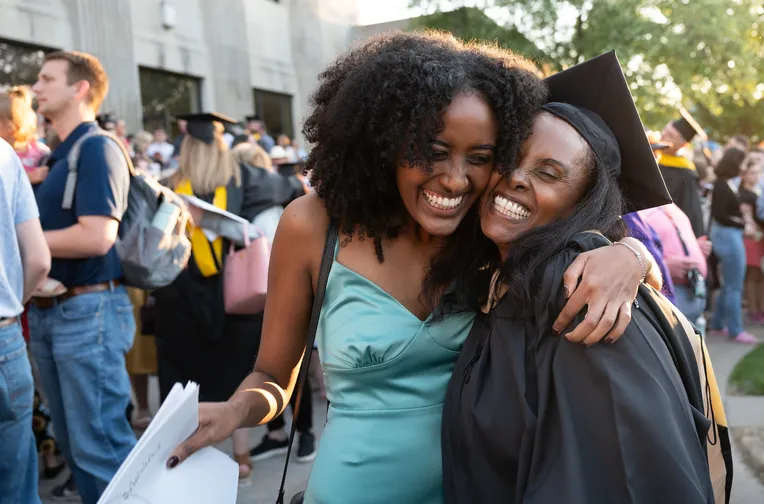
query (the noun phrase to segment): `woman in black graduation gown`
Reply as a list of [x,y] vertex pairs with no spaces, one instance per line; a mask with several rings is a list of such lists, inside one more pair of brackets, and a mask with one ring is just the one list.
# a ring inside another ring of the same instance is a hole
[[[222,237],[210,242],[201,229],[208,227],[203,219],[191,233],[192,255],[187,268],[171,285],[155,292],[156,304],[156,335],[158,355],[158,373],[162,398],[166,397],[174,383],[197,382],[200,386],[200,401],[226,401],[251,370],[258,351],[263,318],[262,314],[247,316],[226,315],[224,310],[222,272],[230,243]],[[279,205],[284,205],[305,193],[303,183],[296,177],[285,177],[264,169],[237,163],[223,140],[223,124],[235,122],[218,114],[199,114],[179,117],[188,121],[187,132],[182,144],[178,173],[173,185],[177,193],[192,195],[251,222],[259,213]],[[236,451],[246,455],[248,448],[245,444]]]
[[[609,53],[548,79],[553,100],[538,115],[518,166],[506,178],[494,173],[480,206],[480,228],[498,249],[497,266],[490,288],[474,278],[461,278],[456,287],[483,306],[455,367],[445,401],[442,440],[446,503],[618,504],[713,503],[715,499],[705,442],[711,423],[704,414],[704,368],[699,370],[684,320],[656,290],[641,286],[628,316],[621,313],[604,314],[628,325],[621,339],[587,347],[570,342],[554,333],[552,323],[567,297],[563,289],[563,273],[579,254],[623,237],[625,230],[620,214],[667,203],[666,191],[614,53]],[[726,481],[721,481],[720,502],[724,499]]]

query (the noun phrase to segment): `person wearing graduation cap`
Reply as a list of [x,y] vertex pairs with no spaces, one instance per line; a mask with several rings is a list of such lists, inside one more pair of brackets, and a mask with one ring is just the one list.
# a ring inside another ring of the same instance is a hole
[[702,130],[698,124],[686,111],[682,110],[682,117],[666,125],[661,134],[661,141],[670,145],[662,149],[658,156],[658,163],[666,185],[673,200],[689,218],[692,224],[693,231],[697,238],[706,235],[706,226],[704,222],[698,177],[695,166],[692,161],[676,154],[683,148]]
[[[230,243],[222,236],[209,240],[203,229],[210,227],[191,209],[196,225],[191,232],[192,256],[187,268],[171,285],[155,291],[156,305],[155,333],[158,353],[158,372],[161,396],[166,397],[175,382],[194,381],[200,385],[200,401],[223,401],[228,399],[251,369],[258,351],[263,318],[262,314],[247,316],[227,315],[224,310],[222,273]],[[250,222],[259,214],[276,206],[282,206],[305,193],[303,186],[297,177],[286,177],[236,161],[223,140],[224,124],[234,121],[215,112],[178,116],[187,122],[187,132],[180,151],[179,170],[171,184],[177,193],[197,197],[221,209],[242,217]],[[240,475],[247,477],[251,471],[246,433],[234,434],[234,451],[240,466]]]
[[272,148],[276,145],[276,143],[272,136],[267,133],[265,125],[259,115],[250,115],[245,118],[247,122],[247,129],[250,134],[253,135],[254,139],[266,152],[270,152]]
[[[646,285],[639,288],[622,338],[586,347],[560,338],[551,324],[567,296],[562,287],[565,268],[585,251],[607,246],[624,235],[621,213],[667,204],[670,200],[614,52],[609,53],[547,78],[552,98],[537,116],[517,167],[505,176],[495,172],[479,205],[481,230],[495,244],[501,263],[490,283],[476,281],[477,276],[457,280],[457,289],[483,305],[459,357],[446,395],[442,427],[445,503],[521,503],[530,504],[587,503],[722,503],[728,494],[727,464],[718,441],[713,452],[706,447],[707,433],[721,441],[723,412],[717,399],[714,407],[718,427],[704,416],[705,384],[716,391],[712,370],[700,342],[687,322],[660,293]],[[708,368],[698,368],[697,355],[701,353]],[[708,462],[714,463],[714,485]]]

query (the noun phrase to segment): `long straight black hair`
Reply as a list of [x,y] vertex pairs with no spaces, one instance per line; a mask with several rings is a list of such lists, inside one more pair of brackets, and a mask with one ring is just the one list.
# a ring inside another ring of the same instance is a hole
[[[619,240],[627,234],[626,227],[621,218],[625,208],[625,202],[617,181],[605,167],[598,166],[590,148],[583,161],[587,167],[589,182],[585,195],[578,203],[570,216],[562,220],[532,229],[518,238],[512,245],[508,256],[502,264],[497,247],[483,235],[480,226],[478,209],[473,209],[457,231],[454,237],[437,255],[425,280],[424,292],[428,299],[441,299],[436,312],[439,317],[457,312],[478,310],[488,301],[490,280],[496,270],[500,270],[499,280],[495,285],[508,287],[507,298],[511,300],[519,315],[527,313],[533,305],[535,296],[546,267],[561,253],[576,234],[591,230],[598,231],[610,240]],[[454,278],[451,288],[443,295],[435,290],[445,278]]]

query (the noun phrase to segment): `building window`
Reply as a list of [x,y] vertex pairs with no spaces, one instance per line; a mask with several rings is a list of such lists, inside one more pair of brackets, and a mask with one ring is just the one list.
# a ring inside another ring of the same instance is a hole
[[253,90],[254,96],[255,110],[265,124],[267,131],[273,136],[280,134],[285,134],[294,139],[294,130],[292,116],[292,96],[284,94],[256,89]]
[[0,86],[31,85],[35,83],[46,53],[54,51],[54,49],[42,47],[0,39]]
[[201,79],[189,75],[179,74],[143,67],[139,67],[140,84],[144,129],[151,131],[158,127],[163,127],[173,137],[177,132],[174,117],[180,114],[195,113],[200,111],[201,95]]

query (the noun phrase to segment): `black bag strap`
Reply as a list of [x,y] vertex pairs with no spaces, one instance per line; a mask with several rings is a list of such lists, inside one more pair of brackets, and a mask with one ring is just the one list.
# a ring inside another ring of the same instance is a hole
[[305,354],[303,358],[295,391],[293,393],[297,393],[293,409],[293,420],[291,426],[287,453],[278,496],[276,504],[284,504],[285,485],[289,462],[296,431],[296,420],[298,416],[307,378],[321,310],[329,274],[334,260],[334,254],[338,236],[338,224],[336,220],[331,219],[327,232],[311,314],[307,336]]
[[669,212],[665,208],[661,208],[661,210],[668,218],[671,222],[674,227],[683,249],[683,251],[686,257],[690,257],[690,253],[686,243],[682,235],[682,233],[675,221]]

